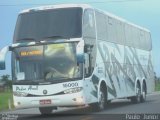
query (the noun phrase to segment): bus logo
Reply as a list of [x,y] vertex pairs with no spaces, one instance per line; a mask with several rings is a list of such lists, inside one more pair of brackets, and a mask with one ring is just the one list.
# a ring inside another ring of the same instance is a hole
[[47,94],[47,90],[43,90],[43,94],[47,95],[45,94]]

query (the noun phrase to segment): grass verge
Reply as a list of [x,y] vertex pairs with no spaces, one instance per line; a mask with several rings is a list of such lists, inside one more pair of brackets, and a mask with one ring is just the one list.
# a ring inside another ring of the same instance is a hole
[[13,108],[13,101],[12,92],[2,92],[4,93],[0,93],[0,111],[6,110],[10,109],[9,108],[8,102],[10,98],[11,104],[11,108]]
[[160,91],[160,82],[156,82],[155,87],[155,91]]

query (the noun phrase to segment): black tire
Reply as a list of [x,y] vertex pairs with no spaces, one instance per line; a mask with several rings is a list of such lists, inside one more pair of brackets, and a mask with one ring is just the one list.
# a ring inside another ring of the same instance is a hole
[[143,83],[141,96],[140,102],[145,102],[146,100],[147,89],[146,88],[146,84]]
[[40,113],[44,115],[45,114],[51,114],[53,109],[52,107],[40,107],[39,109]]
[[139,103],[141,98],[141,88],[139,83],[137,83],[136,88],[136,96],[131,97],[131,102],[134,103]]
[[111,102],[111,100],[109,100],[108,99],[107,104],[110,104]]
[[91,104],[92,111],[96,111],[96,112],[104,110],[107,103],[106,101],[106,97],[105,92],[103,88],[101,88],[100,91],[99,95],[100,93],[99,102],[97,103]]

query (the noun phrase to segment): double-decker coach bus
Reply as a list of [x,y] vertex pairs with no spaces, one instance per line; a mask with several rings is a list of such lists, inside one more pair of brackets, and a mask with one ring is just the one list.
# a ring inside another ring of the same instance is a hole
[[97,110],[103,110],[109,101],[119,98],[129,98],[133,103],[144,102],[146,99],[146,94],[152,92],[154,89],[154,78],[151,52],[152,48],[151,37],[149,30],[131,23],[112,14],[95,9],[88,5],[80,4],[65,4],[61,5],[54,5],[28,9],[23,11],[19,14],[14,33],[13,44],[2,48],[0,54],[0,68],[5,70],[5,58],[7,51],[12,51],[12,67],[13,91],[14,106],[17,108],[30,108],[34,107],[38,108],[42,114],[51,113],[53,109],[57,109],[57,107],[65,107],[90,105]]

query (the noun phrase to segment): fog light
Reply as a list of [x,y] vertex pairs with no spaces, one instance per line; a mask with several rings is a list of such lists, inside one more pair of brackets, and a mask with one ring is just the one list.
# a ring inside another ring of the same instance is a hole
[[21,102],[14,102],[14,106],[16,107],[21,105]]
[[83,103],[84,102],[83,97],[79,97],[72,99],[78,103]]
[[19,102],[16,103],[19,105],[21,105],[21,103]]

